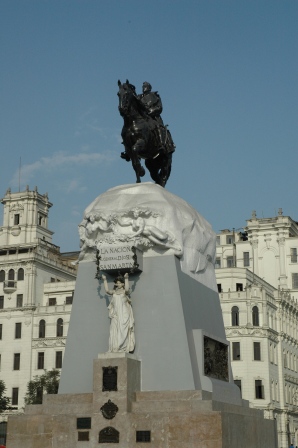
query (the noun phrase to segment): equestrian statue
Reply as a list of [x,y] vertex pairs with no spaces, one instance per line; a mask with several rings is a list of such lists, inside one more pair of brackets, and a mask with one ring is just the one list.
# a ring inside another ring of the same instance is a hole
[[138,95],[135,90],[135,87],[127,81],[122,84],[118,80],[119,111],[124,120],[124,123],[121,134],[125,151],[121,153],[121,157],[127,161],[131,161],[136,174],[136,182],[140,183],[142,178],[145,174],[145,170],[141,164],[141,159],[145,159],[145,165],[149,171],[152,179],[158,184],[164,187],[170,175],[172,160],[172,155],[175,150],[175,146],[170,133],[163,121],[160,115],[163,109],[161,99],[158,92],[152,92],[152,86],[147,82],[143,82],[142,94]]

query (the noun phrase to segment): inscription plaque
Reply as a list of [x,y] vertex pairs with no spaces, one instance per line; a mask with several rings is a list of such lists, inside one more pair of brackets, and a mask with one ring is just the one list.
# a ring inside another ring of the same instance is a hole
[[99,438],[98,442],[101,443],[119,443],[119,433],[115,428],[111,427],[106,427],[99,432]]
[[82,418],[77,418],[77,429],[91,429],[91,417],[80,417]]
[[110,367],[103,367],[103,376],[102,391],[117,391],[117,373],[118,369],[117,365],[116,367],[108,366]]
[[211,338],[204,336],[204,374],[209,377],[229,382],[228,363],[228,346],[225,344]]
[[136,431],[136,442],[151,442],[151,431],[145,430],[147,431]]
[[118,406],[109,400],[108,400],[100,409],[104,418],[109,419],[111,419],[115,417],[118,411]]
[[120,271],[124,270],[127,272],[129,269],[133,269],[135,271],[142,271],[142,252],[133,246],[126,244],[119,245],[112,244],[108,245],[99,247],[97,253],[99,268],[100,271],[107,271],[105,272],[114,271]]

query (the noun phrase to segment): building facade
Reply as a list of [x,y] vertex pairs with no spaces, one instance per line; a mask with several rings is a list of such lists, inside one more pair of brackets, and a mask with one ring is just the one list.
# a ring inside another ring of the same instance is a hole
[[[3,225],[0,229],[0,377],[6,385],[6,395],[11,397],[11,404],[18,412],[22,412],[28,382],[36,375],[44,374],[44,369],[61,368],[71,308],[76,276],[76,265],[72,263],[77,259],[78,253],[61,253],[60,248],[52,243],[53,232],[48,229],[48,214],[51,206],[47,194],[41,195],[36,189],[30,192],[28,187],[24,192],[12,193],[9,189],[1,201],[4,207]],[[1,419],[6,420],[3,413]]]
[[277,420],[279,448],[286,448],[291,444],[298,445],[298,305],[298,261],[297,257],[298,243],[298,224],[289,217],[283,216],[281,208],[277,217],[259,219],[254,211],[244,229],[223,230],[217,237],[216,275],[227,338],[230,342],[232,369],[235,381],[241,389],[242,397],[250,401],[250,406],[263,409],[266,417]]

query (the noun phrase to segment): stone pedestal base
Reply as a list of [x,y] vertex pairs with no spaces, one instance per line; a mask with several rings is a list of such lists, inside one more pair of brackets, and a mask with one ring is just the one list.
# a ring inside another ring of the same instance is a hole
[[109,448],[116,445],[125,448],[137,448],[144,442],[153,448],[244,448],[277,447],[276,438],[275,421],[264,420],[263,413],[245,406],[240,406],[214,401],[210,392],[197,390],[169,391],[141,391],[140,383],[141,373],[141,363],[135,356],[128,354],[103,354],[94,360],[93,393],[74,394],[45,395],[43,405],[26,406],[25,415],[9,417],[8,424],[7,448],[92,448],[96,447]]

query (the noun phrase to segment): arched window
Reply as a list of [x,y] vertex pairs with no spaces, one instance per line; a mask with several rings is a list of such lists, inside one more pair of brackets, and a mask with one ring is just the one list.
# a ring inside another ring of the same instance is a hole
[[62,337],[63,335],[63,320],[64,319],[60,318],[57,320],[56,335],[58,337]]
[[46,324],[45,319],[44,321],[43,319],[39,321],[39,338],[45,338],[46,328]]
[[237,306],[233,306],[231,312],[231,314],[232,326],[239,326],[239,308]]
[[4,282],[5,280],[5,272],[6,271],[2,270],[0,272],[0,282]]
[[8,287],[14,287],[15,285],[14,281],[15,277],[15,271],[12,269],[10,269],[8,273]]
[[19,268],[17,276],[17,280],[20,281],[24,280],[24,270],[23,268]]
[[257,306],[254,306],[252,310],[252,320],[253,326],[259,326],[259,311]]

